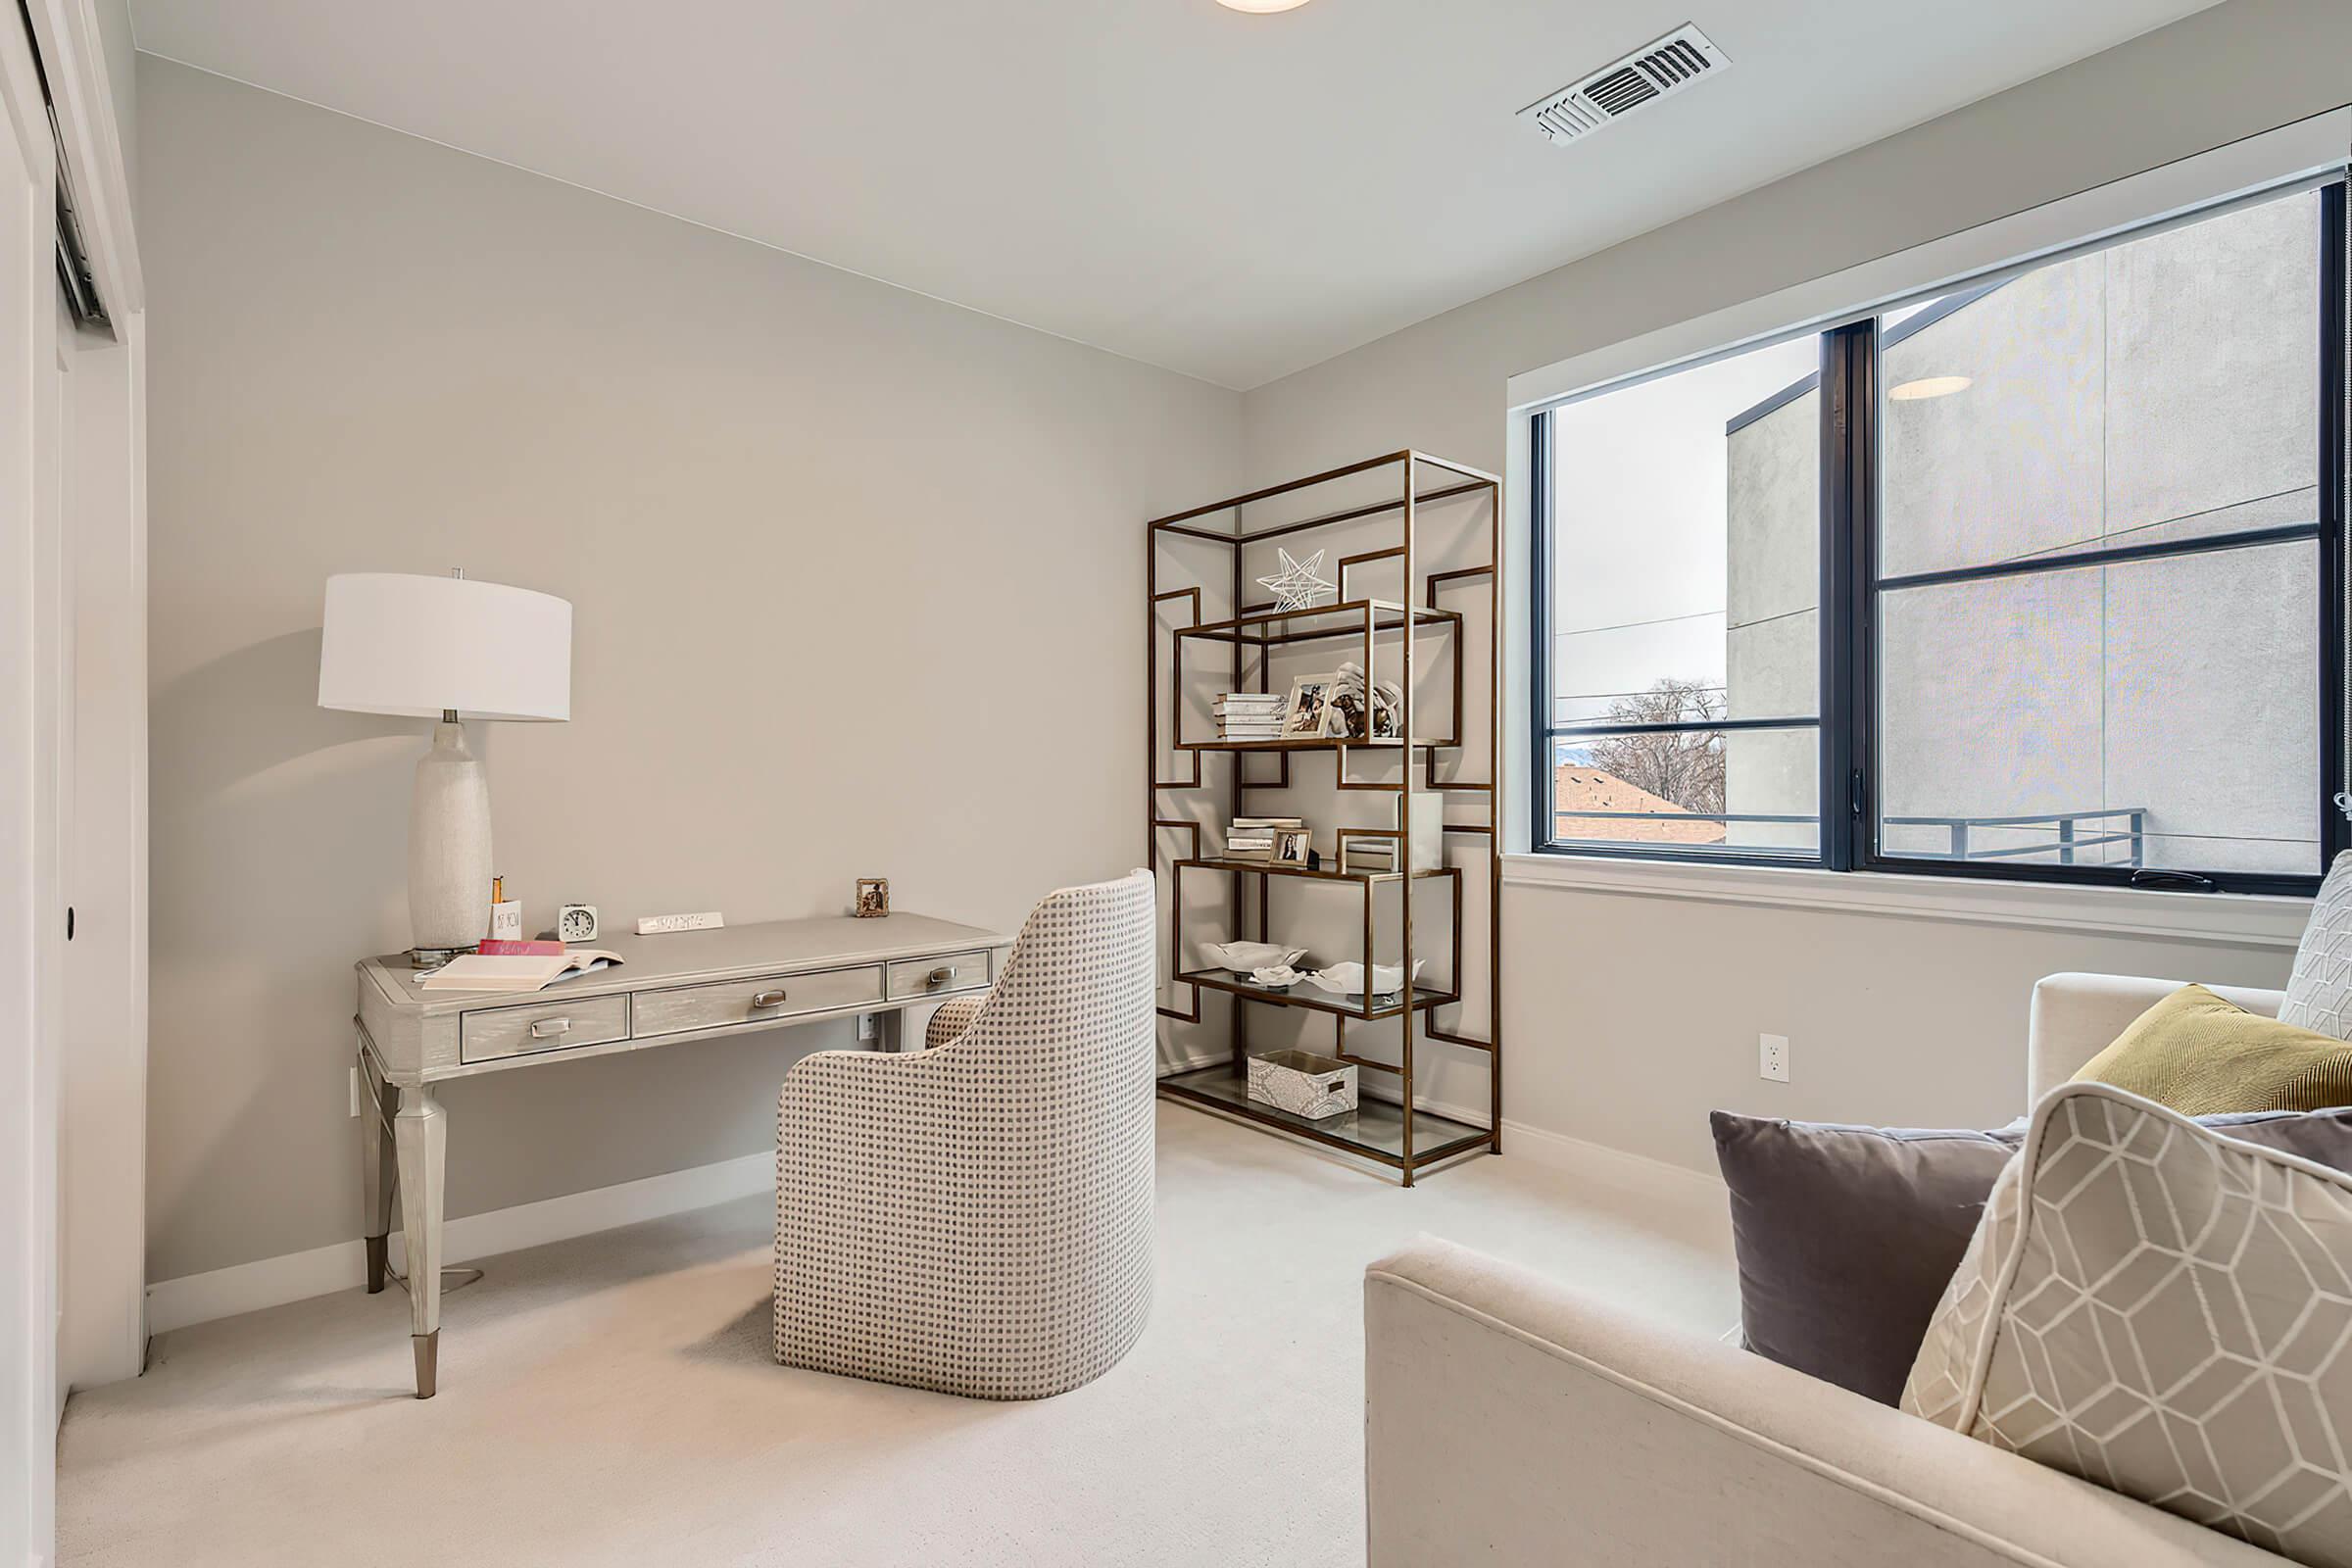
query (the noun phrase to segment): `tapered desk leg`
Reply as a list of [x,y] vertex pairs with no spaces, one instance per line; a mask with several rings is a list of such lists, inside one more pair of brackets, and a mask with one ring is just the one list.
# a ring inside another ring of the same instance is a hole
[[416,1398],[430,1398],[436,1392],[438,1335],[439,1331],[447,1115],[428,1087],[402,1092],[400,1108],[393,1119],[399,1176],[416,1380]]
[[358,1052],[358,1070],[364,1094],[362,1108],[362,1151],[364,1200],[364,1234],[367,1255],[367,1293],[379,1294],[384,1288],[387,1264],[386,1251],[397,1167],[394,1139],[390,1121],[398,1102],[399,1090],[380,1081],[365,1048]]

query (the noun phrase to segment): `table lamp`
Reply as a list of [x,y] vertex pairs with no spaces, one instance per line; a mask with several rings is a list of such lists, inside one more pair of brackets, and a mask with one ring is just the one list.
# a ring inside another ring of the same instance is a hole
[[467,579],[459,570],[446,577],[390,573],[338,573],[326,579],[318,702],[324,709],[439,719],[430,749],[417,763],[409,828],[409,894],[413,932],[412,961],[422,968],[475,949],[487,931],[492,877],[490,802],[483,765],[467,749],[464,720],[564,720],[568,718],[571,605],[564,599],[516,587]]

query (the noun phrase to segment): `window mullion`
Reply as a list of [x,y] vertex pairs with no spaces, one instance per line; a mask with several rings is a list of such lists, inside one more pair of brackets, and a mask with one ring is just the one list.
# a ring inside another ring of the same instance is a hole
[[1555,821],[1552,779],[1553,675],[1552,601],[1554,592],[1553,485],[1551,447],[1551,411],[1545,410],[1531,417],[1529,435],[1529,495],[1532,655],[1529,675],[1530,710],[1533,716],[1529,846],[1538,850],[1552,842]]
[[1824,335],[1821,415],[1821,662],[1823,690],[1821,785],[1822,840],[1825,863],[1834,870],[1852,870],[1864,863],[1870,839],[1868,772],[1871,692],[1871,544],[1875,522],[1873,368],[1876,359],[1876,321],[1870,319]]
[[2321,870],[2330,867],[2336,855],[2352,847],[2352,828],[2339,802],[2352,762],[2352,729],[2347,729],[2346,707],[2352,700],[2352,659],[2347,656],[2347,508],[2352,505],[2352,275],[2348,275],[2347,250],[2352,248],[2352,206],[2346,181],[2326,187],[2321,194],[2320,340],[2321,410],[2319,509],[2320,587]]

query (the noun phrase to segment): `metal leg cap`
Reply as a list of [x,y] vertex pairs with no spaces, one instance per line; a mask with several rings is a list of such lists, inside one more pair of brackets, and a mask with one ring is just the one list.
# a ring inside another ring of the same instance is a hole
[[431,1333],[412,1336],[416,1369],[416,1399],[425,1399],[435,1396],[437,1381],[437,1354],[438,1329]]

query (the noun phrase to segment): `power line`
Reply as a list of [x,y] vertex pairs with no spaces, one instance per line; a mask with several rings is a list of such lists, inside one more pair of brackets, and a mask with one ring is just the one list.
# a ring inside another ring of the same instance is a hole
[[1555,631],[1555,637],[1564,637],[1669,623],[1702,618],[1723,616],[1728,612],[1722,609],[1615,624]]

